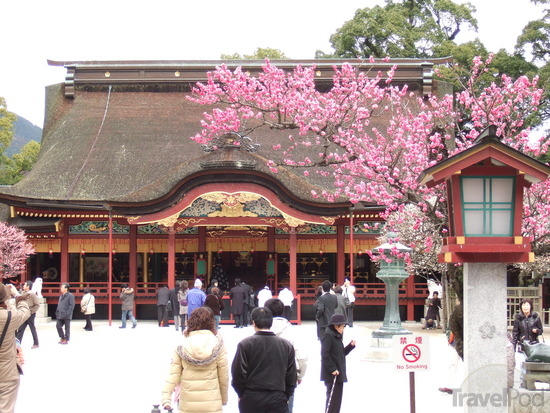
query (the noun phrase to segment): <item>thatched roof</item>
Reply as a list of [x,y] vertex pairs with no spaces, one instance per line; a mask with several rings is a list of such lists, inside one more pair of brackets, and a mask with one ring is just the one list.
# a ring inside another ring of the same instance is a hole
[[[190,138],[200,131],[202,115],[208,109],[187,99],[190,88],[197,80],[205,79],[206,72],[222,62],[207,62],[203,64],[178,62],[84,62],[80,63],[63,63],[69,72],[66,83],[49,86],[46,91],[46,114],[41,151],[34,167],[20,182],[12,187],[0,188],[0,198],[18,202],[36,201],[66,203],[108,204],[121,206],[148,205],[175,201],[195,180],[226,179],[231,175],[258,180],[262,185],[276,187],[288,197],[310,205],[328,204],[326,200],[313,198],[311,190],[331,189],[332,179],[313,173],[306,177],[301,170],[283,169],[274,175],[266,165],[267,159],[276,159],[280,156],[273,149],[273,145],[288,138],[289,132],[264,129],[250,137],[253,143],[259,145],[256,153],[237,149],[219,150],[208,153]],[[422,88],[426,62],[412,61],[405,65],[407,75],[416,85],[419,92]],[[247,62],[258,69],[262,62]],[[298,63],[285,61],[290,68]]]

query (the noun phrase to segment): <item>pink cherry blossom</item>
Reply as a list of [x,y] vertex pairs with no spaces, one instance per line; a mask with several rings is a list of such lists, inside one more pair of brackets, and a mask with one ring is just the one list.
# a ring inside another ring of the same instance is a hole
[[[322,91],[316,90],[314,66],[306,67],[298,66],[289,72],[279,69],[266,60],[261,73],[255,76],[238,68],[232,71],[224,64],[209,74],[207,82],[197,84],[190,100],[210,107],[201,123],[202,131],[191,139],[203,144],[226,132],[253,133],[265,127],[289,132],[288,139],[272,147],[282,155],[267,162],[272,172],[291,168],[333,177],[333,187],[320,193],[312,191],[312,195],[325,197],[329,201],[344,197],[354,202],[367,202],[386,206],[387,229],[399,232],[403,243],[415,243],[414,259],[418,266],[437,267],[435,257],[441,246],[441,236],[447,234],[447,204],[443,186],[429,188],[419,185],[418,178],[423,170],[470,147],[479,133],[489,125],[495,125],[504,143],[531,156],[536,156],[548,150],[550,139],[532,140],[524,120],[539,107],[543,91],[538,86],[538,79],[524,76],[514,79],[504,75],[495,78],[491,84],[481,87],[481,76],[486,73],[493,56],[485,60],[475,57],[470,77],[463,84],[463,89],[456,94],[419,96],[405,86],[395,84],[394,78],[397,68],[393,66],[386,74],[376,71],[376,59],[358,60],[357,65],[346,63],[335,67],[332,87]],[[549,242],[550,182],[546,181],[535,185],[526,191],[524,232],[533,238],[533,248]]]

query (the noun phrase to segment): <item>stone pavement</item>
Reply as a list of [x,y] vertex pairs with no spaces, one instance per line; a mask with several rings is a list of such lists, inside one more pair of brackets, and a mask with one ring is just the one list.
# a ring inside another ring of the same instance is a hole
[[[22,341],[26,360],[16,409],[17,413],[43,412],[68,413],[116,412],[133,413],[150,413],[154,403],[159,403],[160,394],[168,369],[172,352],[181,339],[181,332],[176,332],[174,327],[160,328],[153,321],[141,321],[136,329],[119,329],[120,321],[115,319],[110,327],[107,321],[94,321],[94,332],[83,331],[84,320],[74,320],[72,324],[71,342],[67,345],[59,345],[54,321],[37,325],[41,348],[31,349],[32,337],[28,328]],[[348,382],[344,387],[343,413],[361,413],[369,411],[410,412],[409,376],[408,372],[397,372],[393,362],[369,360],[371,332],[381,326],[382,322],[356,322],[353,328],[346,328],[344,342],[355,339],[358,347],[347,356]],[[452,387],[460,385],[460,380],[449,378],[449,348],[442,330],[422,330],[419,323],[402,323],[405,329],[429,338],[431,370],[415,372],[416,390],[416,412],[438,411],[443,412],[464,411],[452,405],[453,396],[437,391],[442,386]],[[309,355],[308,371],[303,382],[296,391],[294,412],[324,412],[325,386],[319,379],[320,363],[320,347],[313,322],[306,322],[296,327]],[[226,344],[230,365],[238,342],[243,338],[254,333],[252,327],[235,329],[230,325],[222,325],[220,331]],[[238,412],[236,394],[230,386],[228,404],[223,412]]]

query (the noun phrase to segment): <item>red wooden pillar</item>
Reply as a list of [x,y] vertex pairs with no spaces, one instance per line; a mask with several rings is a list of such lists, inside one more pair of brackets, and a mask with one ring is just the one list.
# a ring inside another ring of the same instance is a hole
[[336,279],[339,280],[341,279],[343,284],[343,280],[345,277],[345,263],[346,259],[345,250],[345,225],[338,225],[337,228],[337,277]]
[[175,286],[175,259],[176,233],[173,226],[169,228],[168,239],[168,288],[172,290]]
[[198,251],[201,252],[205,252],[206,250],[206,227],[202,226],[198,227]]
[[407,312],[406,321],[414,321],[414,306],[415,290],[414,275],[410,274],[406,282],[406,286],[407,308]]
[[111,212],[109,209],[109,219],[108,224],[109,232],[108,236],[109,248],[108,257],[109,261],[108,270],[108,325],[111,326],[112,324],[112,292],[113,288],[112,284],[113,276],[113,221]]
[[268,227],[267,230],[267,252],[275,252],[275,228],[273,227]]
[[60,283],[68,282],[69,278],[69,255],[68,240],[69,242],[68,235],[68,225],[64,224],[63,227],[61,236],[60,257]]
[[290,231],[289,246],[290,251],[289,252],[290,260],[289,264],[290,264],[289,272],[290,280],[290,289],[295,296],[297,293],[297,239],[295,227],[291,227]]
[[129,242],[129,286],[132,288],[136,288],[137,282],[137,225],[130,225]]
[[[354,284],[353,283],[354,273],[354,224],[353,207],[351,207],[350,210],[350,233],[349,256],[349,261],[350,265],[349,276],[350,283]],[[338,283],[340,285],[342,285],[344,280],[339,278]]]

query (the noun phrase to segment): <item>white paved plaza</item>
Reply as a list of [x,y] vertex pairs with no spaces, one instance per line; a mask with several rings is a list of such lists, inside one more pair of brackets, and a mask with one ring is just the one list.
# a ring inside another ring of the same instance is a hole
[[[70,345],[59,345],[54,321],[38,325],[40,348],[31,350],[32,337],[28,328],[23,340],[26,362],[17,404],[16,413],[44,412],[69,413],[77,412],[82,413],[149,413],[159,398],[173,350],[181,338],[181,332],[176,332],[173,326],[161,329],[153,321],[139,322],[137,329],[119,329],[120,321],[115,319],[110,327],[107,321],[94,321],[94,332],[83,331],[84,321],[77,320],[73,321]],[[358,346],[347,358],[349,382],[345,385],[342,412],[349,413],[372,411],[410,412],[409,373],[396,372],[394,363],[368,360],[371,342],[371,332],[381,326],[381,322],[356,322],[354,328],[346,328],[345,343],[354,338]],[[416,372],[416,412],[438,411],[443,412],[464,410],[452,407],[452,396],[439,392],[438,387],[457,385],[448,381],[449,350],[442,330],[422,330],[419,323],[403,323],[404,327],[416,334],[422,334],[429,339],[431,370]],[[320,345],[317,339],[314,322],[306,322],[295,327],[309,352],[308,370],[303,383],[297,388],[294,412],[324,412],[325,388],[319,379],[320,363]],[[224,338],[231,364],[238,341],[254,332],[252,328],[235,329],[230,325],[223,325],[220,331]],[[236,395],[231,387],[228,405],[224,408],[224,412],[238,412]]]

